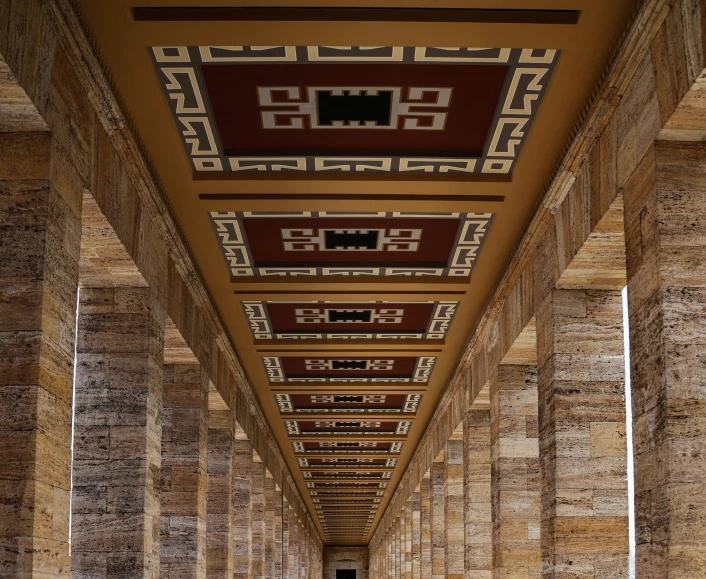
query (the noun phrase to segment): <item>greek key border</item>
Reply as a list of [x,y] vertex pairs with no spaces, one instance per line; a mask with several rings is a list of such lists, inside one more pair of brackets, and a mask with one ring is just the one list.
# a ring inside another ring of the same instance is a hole
[[[560,54],[560,50],[546,49],[446,47],[355,47],[287,46],[261,47],[247,46],[163,46],[150,48],[150,53],[161,85],[193,170],[200,173],[217,172],[279,173],[342,172],[511,175],[547,88]],[[230,157],[224,154],[201,73],[201,64],[233,63],[259,65],[289,63],[293,65],[317,63],[370,64],[506,65],[510,67],[481,158],[407,157],[403,156],[369,157],[340,156]]]
[[[396,212],[357,213],[347,212],[223,212],[212,211],[209,216],[227,266],[232,277],[250,277],[271,276],[286,277],[319,276],[323,277],[338,276],[366,277],[370,276],[411,277],[470,277],[494,218],[493,213],[442,213],[430,214],[426,213]],[[443,268],[367,267],[304,267],[300,266],[274,267],[256,267],[243,225],[243,218],[272,218],[274,217],[303,218],[317,217],[354,218],[412,218],[457,219],[461,222],[454,245],[448,258],[447,266]]]
[[423,356],[418,357],[412,377],[396,378],[357,377],[327,378],[290,378],[286,377],[280,356],[263,356],[262,360],[265,371],[269,380],[270,384],[278,384],[285,383],[289,384],[310,383],[421,383],[426,384],[429,380],[433,370],[437,357]]
[[[362,408],[320,408],[316,407],[302,408],[294,408],[291,398],[291,394],[278,394],[275,394],[275,400],[281,413],[285,414],[304,413],[328,413],[332,414],[359,413],[368,413],[415,414],[422,399],[422,394],[406,394],[401,408],[388,409]],[[336,395],[322,392],[321,395]]]
[[[339,339],[360,340],[391,339],[411,339],[440,340],[445,338],[456,312],[459,302],[455,301],[349,301],[304,301],[242,301],[241,305],[251,330],[254,339],[265,340],[324,340]],[[324,304],[344,306],[348,303],[361,303],[373,305],[394,303],[403,304],[433,304],[434,308],[424,333],[395,333],[385,332],[363,333],[337,332],[322,332],[274,333],[268,311],[267,304],[280,304],[282,303]]]

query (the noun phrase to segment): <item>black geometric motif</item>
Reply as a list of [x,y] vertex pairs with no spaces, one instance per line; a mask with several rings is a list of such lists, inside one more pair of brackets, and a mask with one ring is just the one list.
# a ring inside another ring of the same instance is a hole
[[349,125],[353,121],[363,124],[367,121],[375,122],[379,126],[390,126],[392,91],[378,91],[377,95],[360,94],[352,97],[349,91],[343,91],[343,95],[338,96],[332,95],[330,91],[318,91],[317,95],[318,123],[324,126],[332,126],[334,121],[341,121],[345,125]]
[[324,232],[326,250],[347,249],[358,249],[373,250],[377,249],[378,239],[378,231],[344,231],[328,230]]
[[337,370],[366,370],[366,360],[332,360],[332,369]]
[[347,322],[370,323],[372,315],[372,310],[327,310],[330,323],[331,322]]

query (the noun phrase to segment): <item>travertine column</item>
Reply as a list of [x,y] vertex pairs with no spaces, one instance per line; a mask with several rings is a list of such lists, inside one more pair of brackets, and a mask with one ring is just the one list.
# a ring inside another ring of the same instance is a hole
[[81,289],[78,319],[73,484],[72,555],[72,576],[77,578],[124,577],[151,579],[159,575],[160,549],[160,500],[159,496],[161,461],[164,311],[151,288],[132,288]]
[[541,573],[539,455],[537,420],[537,375],[536,366],[510,365],[501,364],[490,378],[491,446],[493,492],[492,496],[494,549],[493,554],[493,578],[498,579],[512,575],[534,577]]
[[233,482],[233,474],[235,467],[235,458],[233,454],[234,433],[233,412],[229,410],[209,410],[208,449],[207,537],[207,575],[209,579],[230,579],[234,573],[234,540],[233,525],[234,521],[233,504],[234,495]]
[[0,133],[0,402],[0,520],[0,574],[9,577],[67,577],[69,572],[68,552],[72,383],[76,297],[81,226],[81,187],[71,188],[68,184],[79,180],[64,178],[61,163],[50,164],[51,137],[49,133]]
[[299,559],[299,553],[300,533],[298,520],[293,510],[290,515],[290,562],[288,579],[299,579],[301,567]]
[[706,244],[704,236],[704,220],[706,216],[706,147],[701,143],[658,142],[624,188],[628,281],[632,398],[634,434],[636,521],[636,566],[639,579],[703,577],[706,567],[706,398]]
[[620,291],[553,290],[537,311],[539,437],[542,502],[541,512],[542,576],[548,578],[575,576],[605,579],[626,577],[628,566],[628,537],[622,309]]
[[404,511],[405,517],[404,543],[405,563],[404,570],[406,579],[411,579],[412,575],[412,551],[413,547],[412,536],[412,510],[411,497],[405,503]]
[[393,575],[393,579],[400,579],[401,575],[400,564],[400,532],[399,517],[397,517],[393,523],[392,528],[392,553]]
[[252,480],[252,505],[251,518],[252,540],[252,575],[253,579],[265,579],[265,562],[266,518],[265,514],[266,502],[266,468],[257,456],[257,461],[253,461]]
[[275,484],[274,509],[274,551],[273,555],[274,575],[274,579],[282,579],[283,575],[282,573],[283,563],[282,551],[283,547],[283,497],[281,489]]
[[[465,505],[465,570],[467,579],[487,579],[491,577],[493,547],[492,542],[491,498],[490,416],[489,408],[470,408],[466,413],[464,421],[464,446],[465,478],[464,483]],[[515,578],[509,574],[508,579]],[[528,579],[537,579],[529,576]]]
[[431,470],[431,529],[432,551],[432,577],[441,579],[445,577],[446,542],[445,531],[445,508],[444,485],[444,453],[442,451],[433,464]]
[[275,558],[274,554],[275,546],[275,530],[276,502],[275,481],[267,470],[265,481],[265,508],[264,512],[265,522],[265,576],[269,579],[275,577]]
[[160,578],[165,579],[176,577],[187,579],[203,579],[206,574],[206,508],[208,413],[208,376],[200,364],[169,364],[164,366],[164,376],[161,449],[162,455],[160,506]]
[[290,557],[290,533],[289,529],[291,513],[292,509],[289,505],[288,501],[283,495],[282,500],[282,543],[281,547],[282,567],[282,579],[289,579]]
[[253,451],[251,443],[238,425],[236,429],[236,438],[233,442],[233,497],[234,579],[252,579],[252,513]]
[[454,435],[446,442],[444,468],[445,527],[446,567],[446,579],[464,579],[464,571],[465,550],[464,541],[464,466],[463,435],[462,431]]
[[411,533],[412,543],[412,579],[421,579],[421,493],[418,486],[412,496],[411,502],[412,518],[412,529]]
[[421,510],[420,514],[421,524],[421,579],[432,579],[432,527],[431,506],[432,500],[431,477],[428,471],[422,479],[420,486],[420,502]]

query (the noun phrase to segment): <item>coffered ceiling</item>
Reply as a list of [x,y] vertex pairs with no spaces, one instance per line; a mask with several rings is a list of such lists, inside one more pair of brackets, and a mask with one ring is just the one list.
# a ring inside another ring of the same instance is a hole
[[273,2],[158,0],[77,0],[90,34],[137,133],[237,351],[243,367],[326,543],[366,543],[431,417],[465,345],[524,229],[630,18],[635,0],[481,0],[352,2],[342,9],[336,1],[287,2],[283,9]]

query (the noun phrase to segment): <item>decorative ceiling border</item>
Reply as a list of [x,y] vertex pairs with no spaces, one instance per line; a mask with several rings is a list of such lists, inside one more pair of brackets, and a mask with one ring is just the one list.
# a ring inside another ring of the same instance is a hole
[[323,441],[318,441],[322,447],[328,447],[332,450],[326,450],[322,448],[306,450],[304,441],[293,441],[292,445],[295,453],[321,453],[344,454],[349,454],[353,455],[362,453],[397,454],[401,452],[404,443],[400,441],[391,442],[389,450],[379,450],[375,448],[377,441],[372,441],[368,442],[364,441],[354,442],[357,445],[355,450],[350,450],[351,442]]
[[[402,408],[340,408],[314,407],[295,409],[291,399],[291,394],[275,394],[275,399],[279,408],[281,413],[285,414],[294,413],[328,413],[333,414],[344,413],[367,413],[380,414],[384,413],[397,414],[415,414],[422,399],[422,394],[406,394]],[[387,395],[373,394],[331,394],[323,393],[320,395],[312,395],[327,398],[333,398],[332,403],[336,403],[335,397],[359,397],[363,398],[363,404],[368,399],[376,397],[384,397]]]
[[[235,277],[270,276],[362,276],[443,277],[470,277],[494,217],[493,213],[435,213],[383,212],[367,213],[327,212],[321,211],[281,213],[275,212],[214,212],[209,213],[212,225],[231,275]],[[461,224],[446,268],[400,267],[375,266],[371,267],[307,267],[295,266],[273,267],[256,267],[242,221],[246,218],[278,218],[276,217],[297,218],[325,217],[330,218],[394,218],[461,219]]]
[[[317,339],[321,340],[342,339],[358,340],[393,339],[409,339],[440,340],[445,338],[458,306],[459,301],[411,301],[390,300],[386,301],[303,301],[299,302],[285,301],[245,301],[241,302],[246,317],[250,326],[254,339],[269,340],[275,339],[282,340],[306,340]],[[393,303],[398,304],[418,304],[427,303],[434,304],[434,310],[426,329],[424,333],[402,332],[369,332],[365,333],[339,332],[297,332],[278,333],[273,331],[267,308],[269,303],[295,303],[341,305],[348,303],[383,304]]]
[[[269,380],[271,384],[280,383],[287,383],[291,384],[300,383],[428,383],[436,361],[436,357],[424,356],[418,356],[412,377],[357,377],[329,378],[325,377],[287,378],[285,374],[283,365],[280,357],[274,356],[261,357]],[[315,354],[311,359],[316,359]]]
[[410,428],[412,423],[408,421],[401,421],[396,423],[395,429],[391,431],[365,430],[367,428],[374,428],[378,427],[382,421],[354,421],[336,420],[315,421],[318,427],[320,423],[322,428],[328,427],[335,428],[339,427],[337,423],[346,424],[358,424],[357,430],[345,430],[339,431],[335,430],[321,431],[301,432],[298,421],[294,420],[289,420],[284,422],[285,427],[289,435],[298,435],[309,436],[313,438],[321,436],[323,437],[345,435],[404,435],[408,434]]
[[[197,173],[232,173],[236,172],[273,173],[349,172],[396,173],[449,173],[510,175],[525,141],[560,54],[560,50],[521,48],[426,47],[299,46],[164,46],[151,48],[150,53],[171,112],[193,169]],[[504,65],[510,67],[481,158],[452,157],[358,156],[263,156],[251,157],[227,156],[219,139],[200,66],[225,63],[250,64],[258,66],[287,63],[294,65],[333,63],[344,65],[352,64],[463,65]]]

